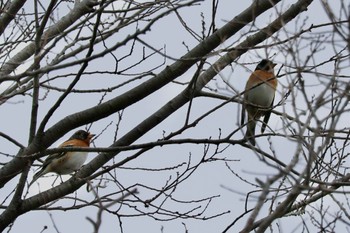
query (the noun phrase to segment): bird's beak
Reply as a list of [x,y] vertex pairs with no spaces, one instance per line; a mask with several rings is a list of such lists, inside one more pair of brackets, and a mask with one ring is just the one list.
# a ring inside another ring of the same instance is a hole
[[278,63],[272,63],[272,67],[275,67],[277,64]]
[[94,134],[89,133],[88,139],[90,140],[96,135]]

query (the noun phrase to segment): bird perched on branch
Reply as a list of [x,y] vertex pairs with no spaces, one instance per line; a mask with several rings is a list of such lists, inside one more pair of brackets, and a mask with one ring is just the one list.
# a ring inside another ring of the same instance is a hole
[[241,124],[243,125],[245,120],[245,110],[248,114],[247,130],[245,136],[245,138],[253,145],[255,145],[255,131],[256,123],[260,117],[264,116],[264,120],[261,129],[261,133],[263,133],[265,129],[270,117],[275,95],[276,88],[278,83],[274,73],[274,68],[276,64],[267,59],[263,59],[257,66],[255,70],[251,75],[248,80],[246,84],[244,95],[244,100],[242,110]]
[[[47,157],[43,164],[41,169],[36,173],[34,175],[31,184],[35,182],[37,179],[46,174],[52,172],[56,173],[60,175],[69,174],[80,169],[86,160],[87,158],[88,152],[83,152],[73,151],[71,152],[65,152],[52,154]],[[90,133],[83,130],[79,130],[72,135],[68,140],[61,144],[58,148],[81,147],[89,147],[91,139],[95,135]]]

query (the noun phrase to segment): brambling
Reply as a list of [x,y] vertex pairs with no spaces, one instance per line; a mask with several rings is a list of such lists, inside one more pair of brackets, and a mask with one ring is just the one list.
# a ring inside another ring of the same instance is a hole
[[[57,153],[49,155],[44,162],[40,171],[34,174],[31,184],[37,180],[37,179],[46,174],[52,172],[56,173],[60,175],[69,174],[80,169],[86,160],[87,158],[88,152],[64,152],[60,153]],[[95,135],[90,133],[83,130],[79,130],[72,135],[68,140],[61,144],[58,148],[77,147],[89,147],[91,139]]]
[[255,145],[255,131],[256,123],[260,117],[264,116],[264,120],[261,129],[261,133],[263,133],[269,120],[271,113],[271,109],[273,105],[275,94],[276,89],[278,82],[275,76],[274,72],[274,68],[277,64],[274,63],[267,59],[263,59],[257,66],[255,70],[251,75],[248,80],[246,84],[244,96],[244,101],[242,109],[241,125],[244,125],[245,111],[246,110],[248,114],[247,130],[245,136],[249,141],[252,145]]

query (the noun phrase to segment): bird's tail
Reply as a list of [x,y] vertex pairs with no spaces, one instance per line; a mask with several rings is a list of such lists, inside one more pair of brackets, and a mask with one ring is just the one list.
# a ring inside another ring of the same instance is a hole
[[256,121],[252,119],[249,119],[248,123],[247,124],[247,130],[245,136],[246,139],[249,140],[250,144],[251,143],[254,147],[256,143],[255,138],[255,133]]
[[34,174],[33,179],[29,185],[29,186],[33,184],[36,180],[42,176],[47,173],[43,167],[42,169],[38,171],[38,172]]

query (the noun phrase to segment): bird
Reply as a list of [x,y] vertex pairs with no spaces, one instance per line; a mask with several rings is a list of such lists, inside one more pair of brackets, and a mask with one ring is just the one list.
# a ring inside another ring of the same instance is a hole
[[256,68],[249,78],[245,86],[244,99],[242,106],[241,121],[241,125],[244,126],[245,116],[245,111],[247,111],[248,117],[247,128],[245,136],[245,139],[249,141],[254,147],[256,143],[255,138],[255,130],[257,121],[264,115],[264,118],[261,129],[261,133],[264,132],[270,117],[275,95],[276,90],[278,82],[274,73],[274,68],[277,64],[267,59],[262,59],[258,64]]
[[[70,152],[64,152],[52,154],[47,157],[44,162],[41,168],[38,172],[34,174],[33,179],[30,184],[30,185],[34,183],[37,179],[44,175],[48,173],[53,172],[60,175],[69,174],[78,170],[82,167],[87,158],[88,152],[82,152],[72,151]],[[84,130],[78,130],[66,141],[61,144],[58,148],[83,147],[89,147],[91,140],[95,135],[88,132]]]

